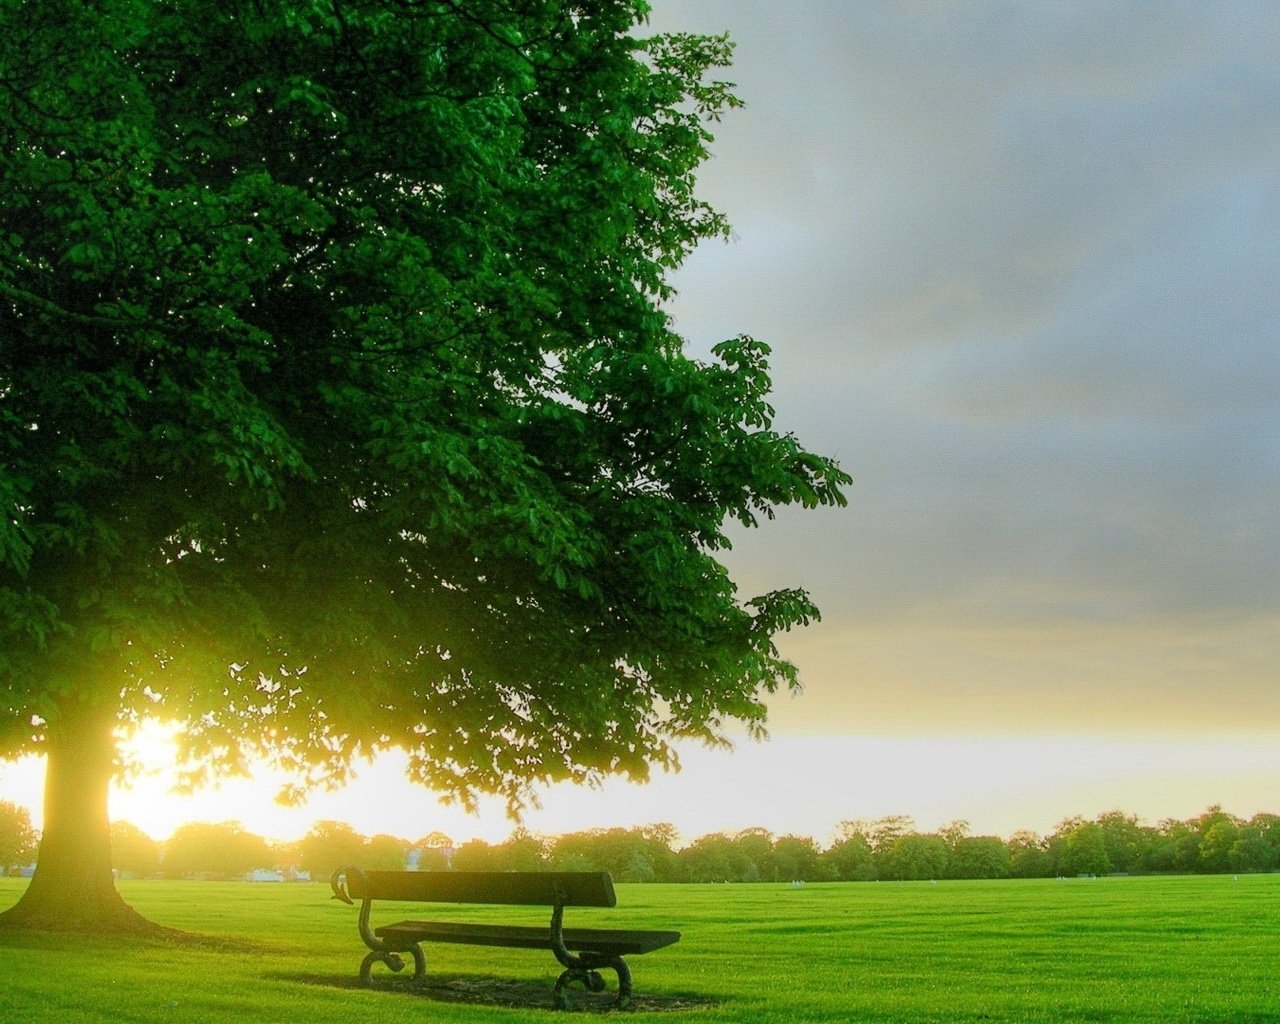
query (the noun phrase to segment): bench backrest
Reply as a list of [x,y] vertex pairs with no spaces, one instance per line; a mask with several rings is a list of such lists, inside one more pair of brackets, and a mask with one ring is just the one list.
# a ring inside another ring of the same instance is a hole
[[352,899],[521,905],[614,907],[617,903],[611,877],[607,872],[454,872],[363,871],[353,868],[343,868],[335,875],[334,884],[337,892],[340,875],[345,881],[345,891]]

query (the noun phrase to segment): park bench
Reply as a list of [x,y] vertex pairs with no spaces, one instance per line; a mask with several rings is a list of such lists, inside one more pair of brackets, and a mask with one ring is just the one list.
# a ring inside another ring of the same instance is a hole
[[[681,933],[672,931],[563,928],[565,907],[615,907],[616,898],[610,874],[601,872],[442,872],[366,871],[347,866],[334,873],[331,883],[336,898],[350,904],[361,901],[358,925],[360,936],[370,951],[360,967],[361,982],[371,985],[373,964],[381,962],[397,973],[404,968],[403,952],[412,955],[415,967],[412,984],[421,985],[427,966],[421,944],[434,942],[549,950],[565,969],[555,983],[553,997],[556,1008],[568,1009],[567,986],[577,981],[594,993],[605,989],[601,968],[613,969],[618,979],[617,1006],[628,1006],[632,992],[630,971],[622,957],[646,953],[678,942]],[[376,901],[544,906],[552,908],[549,926],[538,926],[411,920],[370,928],[371,905]]]

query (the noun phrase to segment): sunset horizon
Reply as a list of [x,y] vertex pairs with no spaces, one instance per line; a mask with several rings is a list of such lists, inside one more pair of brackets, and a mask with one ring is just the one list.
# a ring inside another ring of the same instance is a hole
[[[734,750],[684,749],[682,773],[656,773],[646,786],[610,779],[598,790],[562,785],[538,791],[542,807],[530,807],[516,822],[497,798],[482,799],[474,815],[403,779],[403,758],[391,753],[358,771],[355,781],[335,792],[318,791],[298,806],[282,806],[273,798],[289,777],[260,767],[250,779],[234,779],[184,795],[171,790],[172,752],[155,739],[138,755],[145,771],[130,782],[112,787],[111,819],[129,823],[161,842],[184,824],[234,822],[274,843],[299,840],[318,820],[342,821],[364,835],[387,834],[411,841],[439,831],[457,841],[502,842],[518,826],[538,836],[666,823],[675,826],[681,845],[708,834],[763,828],[776,835],[800,835],[828,845],[843,822],[905,815],[925,834],[956,820],[966,821],[972,834],[1007,837],[1025,829],[1047,837],[1063,820],[1120,810],[1151,826],[1165,819],[1187,820],[1216,805],[1244,820],[1258,813],[1280,813],[1269,779],[1280,771],[1280,744],[1274,734],[1231,734],[1210,738],[1058,737],[777,735],[762,743],[741,739]],[[43,767],[38,757],[0,766],[0,797],[24,805],[39,828]]]

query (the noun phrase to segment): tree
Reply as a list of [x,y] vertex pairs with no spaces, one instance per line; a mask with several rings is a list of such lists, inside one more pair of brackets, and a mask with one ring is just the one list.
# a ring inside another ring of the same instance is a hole
[[747,881],[778,881],[773,861],[774,839],[770,831],[761,827],[751,827],[740,831],[734,837],[734,844],[744,865],[740,880]]
[[1100,875],[1108,873],[1111,869],[1102,828],[1097,823],[1083,822],[1072,826],[1065,833],[1062,857],[1058,867],[1059,873],[1066,875]]
[[608,871],[617,882],[648,882],[672,877],[675,857],[668,844],[668,837],[674,839],[675,831],[669,824],[629,829],[598,829],[558,836],[549,847],[549,864],[557,870],[581,870]]
[[35,852],[39,835],[32,825],[29,813],[26,808],[8,801],[0,801],[0,875],[5,874],[10,867],[27,863]]
[[873,853],[869,842],[865,835],[856,831],[849,831],[823,854],[835,878],[846,881],[871,881],[877,878]]
[[542,839],[533,835],[522,827],[517,827],[503,843],[494,845],[475,839],[465,842],[455,853],[453,863],[455,869],[461,871],[533,871],[545,869],[547,865],[547,843]]
[[548,852],[549,865],[555,870],[566,871],[597,871],[608,870],[607,863],[616,859],[613,838],[610,833],[624,830],[610,830],[594,829],[582,832],[562,834],[552,839]]
[[452,866],[455,844],[451,837],[437,830],[430,833],[415,843],[412,848],[418,851],[417,869],[421,871],[432,871],[447,870]]
[[141,829],[126,821],[116,821],[111,823],[110,835],[113,867],[119,872],[137,877],[144,877],[156,874],[160,870],[161,845]]
[[1259,852],[1258,856],[1270,867],[1280,867],[1280,815],[1264,812],[1255,815],[1248,821],[1248,829],[1244,837],[1251,840],[1255,838],[1266,844],[1270,852],[1266,854]]
[[813,838],[785,834],[774,841],[772,855],[773,880],[823,881],[831,878],[827,863],[822,859],[821,852]]
[[1229,850],[1229,865],[1232,871],[1243,872],[1258,872],[1272,870],[1280,863],[1275,850],[1267,840],[1262,830],[1253,824],[1240,828],[1238,837]]
[[[672,823],[661,822],[648,824],[632,830],[633,834],[637,832],[643,839],[643,844],[637,852],[651,867],[654,881],[664,882],[676,880],[677,872],[677,858],[674,847],[680,837],[678,831]],[[634,858],[626,871],[621,877],[626,879],[629,874],[635,874],[640,866]]]
[[970,833],[970,823],[959,818],[940,826],[937,833],[944,841],[950,854]]
[[326,880],[339,868],[350,865],[364,866],[366,851],[366,839],[347,823],[330,820],[323,820],[315,823],[305,836],[298,842],[299,867],[314,879]]
[[1259,835],[1280,852],[1280,815],[1267,812],[1261,812],[1256,814],[1249,820],[1248,825],[1258,831]]
[[725,37],[637,35],[644,0],[441,3],[316,0],[52,0],[0,8],[0,684],[0,752],[47,754],[45,829],[35,877],[4,925],[146,929],[112,886],[106,797],[119,737],[148,715],[179,723],[187,782],[263,759],[294,774],[287,798],[345,780],[354,761],[394,746],[409,752],[409,777],[466,803],[495,792],[518,811],[535,785],[676,767],[674,739],[721,742],[734,721],[762,733],[766,694],[798,683],[773,638],[818,614],[802,590],[741,595],[718,559],[732,521],[752,525],[782,504],[843,505],[844,472],[773,427],[767,346],[742,336],[694,359],[663,310],[668,275],[700,241],[726,234],[725,220],[696,196],[713,122],[738,102],[714,73],[732,53]]
[[749,860],[734,839],[722,833],[713,833],[698,838],[677,853],[677,871],[682,880],[692,882],[711,882],[746,881],[753,872],[759,873],[757,866]]
[[1174,869],[1180,872],[1194,872],[1203,869],[1203,862],[1200,856],[1202,841],[1200,834],[1193,829],[1189,828],[1180,833],[1175,845]]
[[1223,872],[1233,869],[1232,852],[1241,835],[1241,828],[1235,820],[1218,820],[1208,827],[1204,834],[1200,849],[1201,870],[1208,872]]
[[1177,849],[1177,839],[1169,833],[1169,827],[1170,821],[1166,820],[1157,825],[1144,859],[1146,868],[1154,872],[1172,872],[1175,868]]
[[255,869],[270,867],[274,857],[266,841],[260,836],[246,831],[238,821],[219,823],[194,822],[179,827],[165,845],[162,866],[164,873],[171,878],[189,878],[195,876],[226,879],[242,876]]
[[1137,817],[1118,810],[1112,810],[1097,816],[1096,823],[1102,830],[1104,843],[1112,872],[1128,872],[1138,867],[1143,849],[1147,844],[1145,835]]
[[879,877],[888,880],[925,880],[943,877],[947,867],[948,855],[945,841],[939,835],[926,835],[913,832],[896,837],[882,853],[877,852]]
[[366,844],[362,857],[358,863],[369,870],[405,870],[410,845],[408,841],[388,834],[378,834],[371,837]]
[[501,870],[499,863],[500,855],[494,846],[480,839],[472,839],[465,842],[454,852],[453,865],[456,870],[465,871],[488,871]]
[[869,823],[855,822],[842,823],[842,828],[851,830],[863,825],[873,850],[878,856],[888,851],[901,838],[915,831],[915,821],[909,816],[899,815],[889,815]]
[[995,836],[962,836],[950,847],[947,869],[947,877],[957,879],[985,879],[1008,878],[1012,873],[1012,858],[1004,842]]
[[495,848],[498,855],[498,870],[511,871],[535,871],[545,869],[547,857],[547,842],[544,838],[534,835],[522,826],[517,826],[504,842]]
[[1011,835],[1006,844],[1010,860],[1010,872],[1013,877],[1020,878],[1048,877],[1054,875],[1054,860],[1037,834],[1028,830],[1021,830]]

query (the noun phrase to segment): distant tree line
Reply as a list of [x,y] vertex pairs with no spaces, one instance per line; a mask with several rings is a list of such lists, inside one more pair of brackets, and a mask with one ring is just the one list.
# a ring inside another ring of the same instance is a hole
[[113,822],[111,835],[113,868],[120,873],[137,877],[236,879],[258,871],[277,871],[281,877],[326,879],[340,866],[356,863],[368,869],[404,869],[412,852],[416,850],[415,864],[424,867],[446,867],[444,860],[433,861],[427,851],[448,840],[437,833],[415,842],[384,834],[366,837],[344,822],[318,821],[301,840],[275,844],[245,830],[239,822],[229,821],[216,824],[197,822],[180,826],[166,842],[158,842],[128,822]]
[[[967,822],[955,821],[924,834],[905,815],[842,822],[832,843],[824,848],[810,837],[774,834],[762,828],[704,835],[681,847],[671,824],[591,830],[544,838],[519,827],[503,842],[492,844],[476,839],[458,845],[438,831],[413,841],[385,834],[366,837],[344,822],[320,821],[298,841],[274,845],[235,822],[186,824],[162,844],[126,821],[112,825],[113,864],[118,872],[139,877],[238,878],[260,869],[279,871],[281,876],[326,879],[337,867],[356,863],[368,869],[463,870],[605,870],[620,882],[670,882],[841,881],[1024,878],[1132,873],[1238,873],[1280,870],[1280,814],[1261,813],[1244,820],[1215,805],[1195,818],[1143,825],[1136,816],[1113,810],[1091,819],[1068,817],[1046,838],[1023,830],[1008,837],[971,835]],[[32,857],[37,836],[24,809],[0,800],[0,864],[11,867]]]
[[452,858],[454,869],[511,869],[608,870],[618,881],[663,881],[672,882],[835,881],[1020,878],[1135,873],[1259,872],[1280,869],[1280,815],[1259,814],[1245,821],[1215,806],[1187,822],[1169,819],[1147,827],[1135,816],[1112,810],[1090,821],[1078,816],[1064,820],[1047,838],[1022,830],[1007,838],[971,835],[968,823],[956,820],[931,833],[920,833],[908,816],[842,822],[834,842],[825,849],[808,836],[774,835],[761,827],[703,836],[676,850],[672,826],[595,830],[542,840],[518,829],[504,844],[491,845],[475,840],[460,847]]

